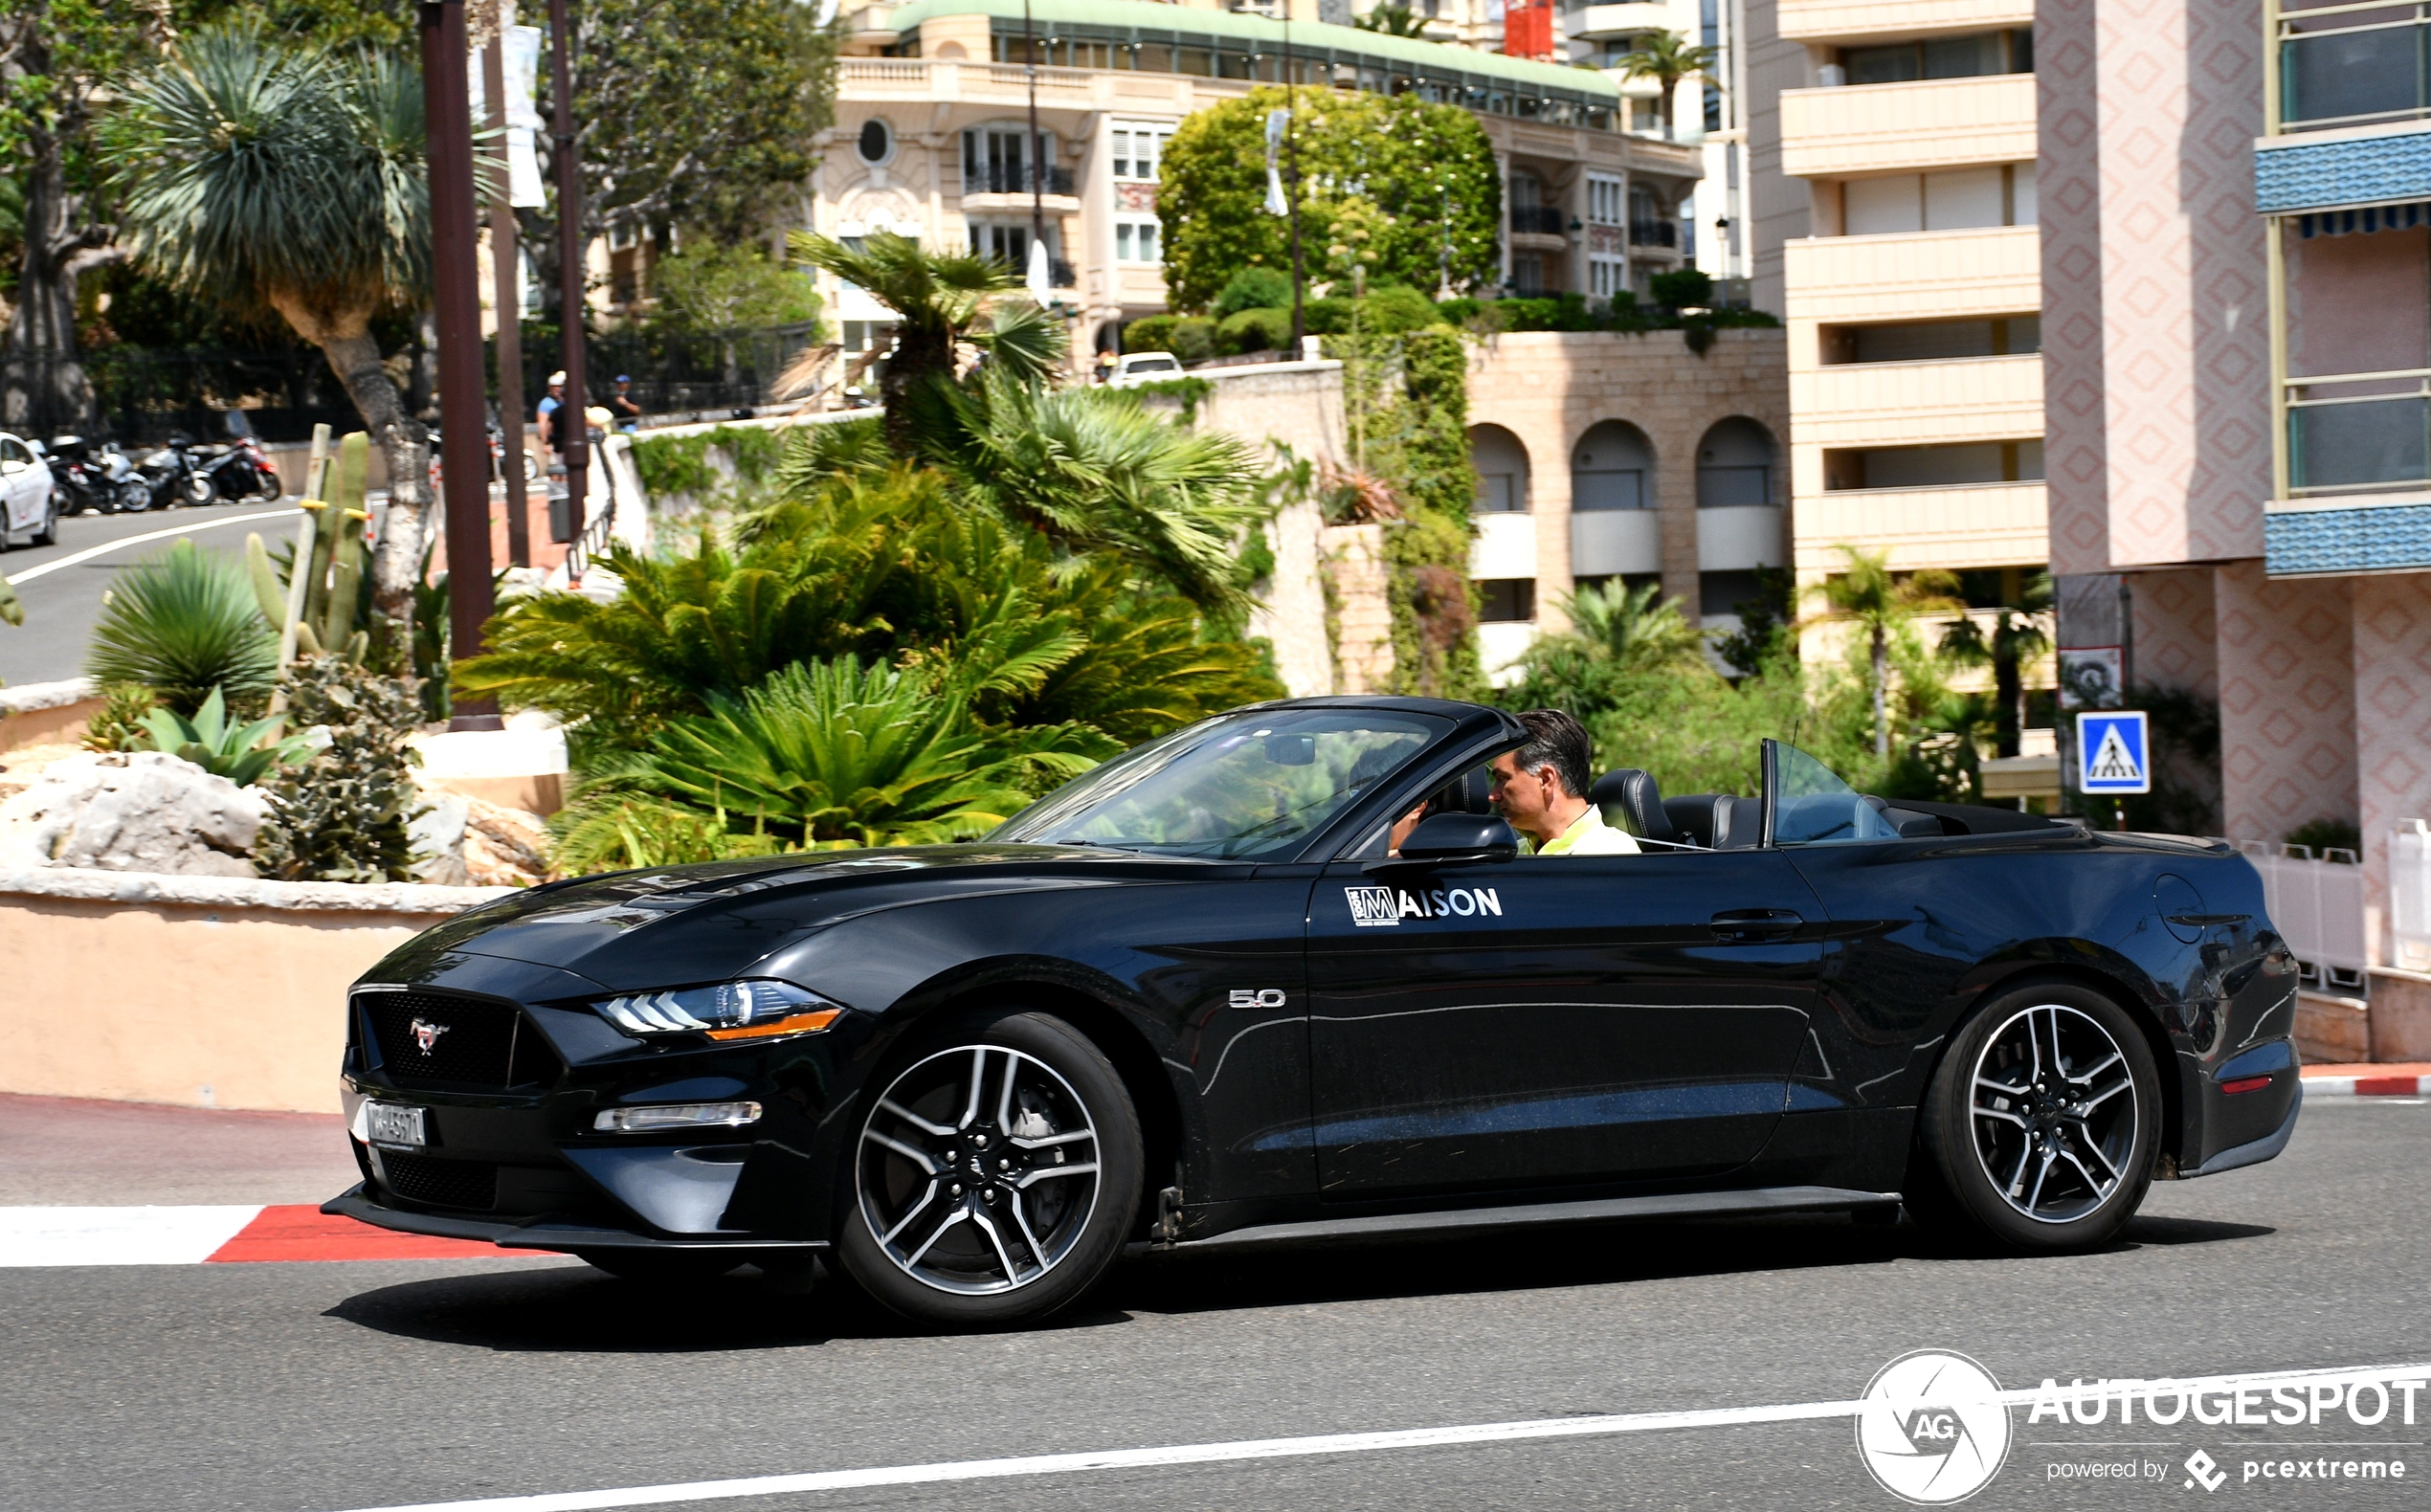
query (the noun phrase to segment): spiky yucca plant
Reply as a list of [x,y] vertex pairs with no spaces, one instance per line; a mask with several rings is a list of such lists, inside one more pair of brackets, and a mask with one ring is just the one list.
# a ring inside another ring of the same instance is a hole
[[277,675],[276,635],[259,613],[246,570],[233,556],[199,549],[183,539],[165,553],[138,563],[122,573],[113,586],[88,649],[85,673],[100,683],[138,683],[154,690],[171,712],[192,716],[216,688],[239,708],[256,708],[269,693]]

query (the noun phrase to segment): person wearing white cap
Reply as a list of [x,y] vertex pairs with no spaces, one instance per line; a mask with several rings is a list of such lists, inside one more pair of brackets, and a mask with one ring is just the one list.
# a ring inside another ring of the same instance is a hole
[[551,454],[562,454],[565,446],[554,418],[564,405],[565,371],[559,369],[548,376],[546,394],[537,405],[538,427],[545,450]]

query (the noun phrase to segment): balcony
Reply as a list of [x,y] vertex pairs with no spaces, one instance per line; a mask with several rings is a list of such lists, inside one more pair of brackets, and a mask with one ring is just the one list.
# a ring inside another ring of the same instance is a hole
[[2265,568],[2273,576],[2431,567],[2431,369],[2290,379],[2286,387],[2285,459],[2288,499],[2272,501],[2265,514]]
[[1778,0],[1776,13],[1777,33],[1787,40],[1812,42],[1857,40],[1871,36],[1904,37],[1929,33],[1973,32],[2031,25],[2036,17],[2033,0]]
[[2011,356],[1837,365],[1791,372],[1791,406],[1797,418],[1797,443],[1827,448],[1967,444],[2043,434],[2043,375],[2040,354]]
[[2256,210],[2264,214],[2301,213],[2431,198],[2431,122],[2410,122],[2393,126],[2363,126],[2266,138],[2255,145]]
[[1868,85],[1788,90],[1780,94],[1783,172],[1795,176],[1827,178],[1976,165],[2035,162],[2038,152],[2035,76],[2028,73]]
[[1509,211],[1509,230],[1516,234],[1529,234],[1562,236],[1567,233],[1568,217],[1558,206],[1512,206]]
[[1656,0],[1626,0],[1622,3],[1564,6],[1563,18],[1565,33],[1572,39],[1632,38],[1649,33],[1670,30],[1674,26],[1670,7]]
[[990,194],[1029,196],[1035,188],[1044,195],[1071,197],[1076,193],[1073,170],[1065,167],[1049,166],[1040,171],[1026,171],[1020,167],[990,166],[974,169],[967,167],[963,175],[963,191],[966,196]]
[[1677,249],[1680,238],[1678,223],[1669,220],[1655,219],[1651,220],[1633,220],[1629,227],[1629,240],[1634,249]]
[[2374,11],[2341,5],[2317,9],[2279,9],[2274,63],[2280,78],[2279,121],[2270,130],[2331,128],[2373,122],[2394,125],[2431,115],[2431,76],[2423,50],[2430,18],[2397,18],[2395,10]]
[[1887,550],[1894,570],[1910,570],[1929,567],[1959,569],[2045,563],[2049,558],[2044,483],[2034,480],[1917,488],[1830,491],[1799,496],[1791,514],[1795,534],[1795,566],[1801,574],[1845,570],[1846,559],[1835,548],[1841,543],[1861,544],[1873,550]]
[[1794,320],[1851,323],[1994,316],[2039,309],[2043,301],[2038,228],[2023,226],[1958,231],[1788,240],[1785,246],[1786,302]]

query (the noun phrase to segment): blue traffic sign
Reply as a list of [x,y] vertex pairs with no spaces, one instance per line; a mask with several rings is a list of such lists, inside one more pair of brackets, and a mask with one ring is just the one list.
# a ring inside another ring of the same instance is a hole
[[2079,712],[2077,729],[2078,790],[2090,794],[2139,794],[2151,791],[2149,727],[2145,711]]

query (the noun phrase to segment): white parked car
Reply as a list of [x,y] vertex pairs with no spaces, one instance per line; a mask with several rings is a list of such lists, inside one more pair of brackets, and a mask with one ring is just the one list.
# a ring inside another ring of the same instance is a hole
[[1150,351],[1126,354],[1120,357],[1108,380],[1109,387],[1127,387],[1180,376],[1183,370],[1178,359],[1170,352]]
[[44,457],[14,434],[0,434],[0,551],[16,545],[19,532],[28,534],[28,545],[48,545],[56,540],[56,519],[53,474]]

